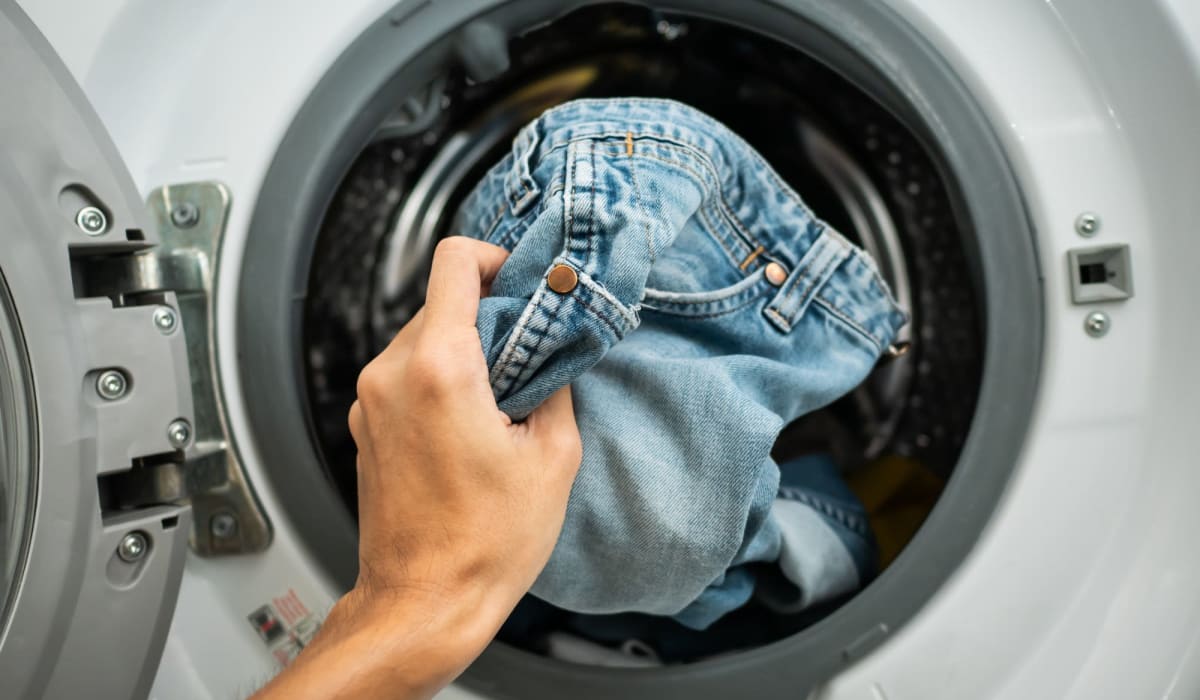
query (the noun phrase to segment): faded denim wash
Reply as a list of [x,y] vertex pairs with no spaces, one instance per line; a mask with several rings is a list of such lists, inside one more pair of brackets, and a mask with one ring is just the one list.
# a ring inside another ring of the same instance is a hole
[[[791,588],[765,591],[782,609],[799,609],[853,591],[865,578],[868,558],[838,515],[848,494],[835,473],[833,490],[783,484],[770,452],[782,426],[845,395],[865,378],[906,320],[867,255],[817,218],[751,147],[717,121],[683,104],[655,99],[577,100],[550,110],[521,130],[508,155],[485,176],[458,212],[457,232],[506,247],[511,253],[480,307],[477,323],[499,408],[521,420],[555,390],[571,383],[585,454],[558,544],[531,593],[559,607],[584,613],[639,612],[668,616],[699,630],[749,599],[756,585],[751,563],[777,563]],[[565,293],[554,292],[546,282],[550,271],[563,264],[575,271],[579,283]],[[770,279],[768,264],[781,264],[787,279]]]

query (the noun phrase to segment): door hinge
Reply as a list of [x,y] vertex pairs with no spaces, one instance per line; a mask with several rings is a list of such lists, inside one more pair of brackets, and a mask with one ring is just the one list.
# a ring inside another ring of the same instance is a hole
[[116,509],[163,502],[190,503],[193,513],[190,547],[205,556],[261,551],[271,543],[272,528],[248,481],[229,431],[216,360],[213,287],[219,260],[219,252],[230,205],[229,191],[220,183],[191,183],[163,187],[151,193],[146,205],[150,223],[158,228],[161,244],[123,254],[74,256],[72,261],[77,297],[109,297],[115,306],[156,305],[152,323],[163,334],[184,332],[194,410],[192,421],[175,421],[168,426],[168,437],[177,454],[142,460],[135,469],[106,477],[100,497]]

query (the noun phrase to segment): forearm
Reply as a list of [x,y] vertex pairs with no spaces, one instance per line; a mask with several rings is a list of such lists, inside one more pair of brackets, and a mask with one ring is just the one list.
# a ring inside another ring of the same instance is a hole
[[317,636],[287,671],[254,696],[254,700],[274,700],[278,698],[394,698],[406,700],[430,697],[460,674],[481,652],[505,617],[507,601],[490,600],[485,590],[464,590],[456,592],[411,590],[380,595],[351,591],[334,606]]

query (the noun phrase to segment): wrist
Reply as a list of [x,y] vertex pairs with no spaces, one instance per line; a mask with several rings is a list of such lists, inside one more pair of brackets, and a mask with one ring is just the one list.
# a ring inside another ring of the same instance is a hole
[[402,667],[426,671],[429,681],[440,685],[452,680],[484,650],[510,612],[511,606],[500,604],[481,587],[430,590],[410,588],[380,590],[357,586],[336,603],[326,622],[337,636],[355,635],[371,646],[372,651],[383,664],[393,668]]
[[495,604],[481,590],[435,591],[413,589],[382,591],[356,587],[335,603],[318,634],[288,670],[260,692],[255,698],[288,698],[371,697],[428,698],[455,679],[484,649],[509,611]]

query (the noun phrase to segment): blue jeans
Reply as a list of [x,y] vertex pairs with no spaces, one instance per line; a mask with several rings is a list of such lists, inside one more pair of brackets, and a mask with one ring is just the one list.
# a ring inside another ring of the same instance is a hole
[[584,613],[641,612],[668,616],[699,630],[745,602],[756,589],[752,563],[777,563],[788,585],[765,592],[783,609],[799,609],[855,590],[866,574],[856,535],[848,538],[838,514],[849,495],[834,473],[834,491],[783,486],[770,450],[782,426],[846,394],[866,377],[905,320],[868,256],[818,219],[752,148],[720,123],[680,103],[649,99],[578,100],[548,111],[517,134],[511,152],[481,180],[458,213],[457,232],[506,247],[511,253],[481,305],[477,322],[498,406],[515,419],[524,418],[554,390],[571,383],[585,452],[558,545],[531,593],[559,607]]

